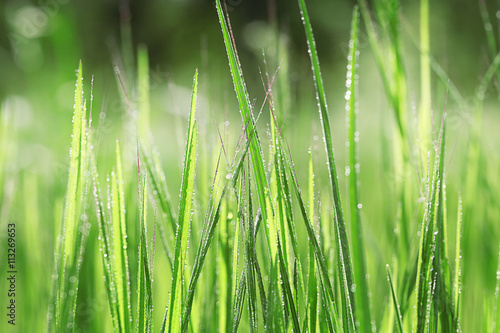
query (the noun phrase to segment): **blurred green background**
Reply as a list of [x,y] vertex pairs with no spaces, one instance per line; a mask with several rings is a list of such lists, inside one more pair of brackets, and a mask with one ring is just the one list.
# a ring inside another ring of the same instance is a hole
[[[14,200],[4,195],[2,204],[1,231],[7,220],[19,221],[21,242],[29,242],[32,236],[46,252],[38,253],[39,266],[29,268],[31,273],[40,272],[40,285],[48,286],[53,263],[54,221],[59,220],[67,179],[76,67],[81,58],[84,67],[85,97],[90,100],[90,82],[93,75],[92,117],[98,134],[98,154],[104,170],[110,169],[107,161],[113,154],[116,137],[127,143],[126,108],[122,103],[114,69],[117,53],[122,54],[125,68],[133,69],[135,60],[126,56],[135,53],[138,44],[144,44],[149,49],[152,117],[151,129],[163,158],[169,185],[175,201],[180,179],[185,132],[193,73],[196,67],[200,72],[200,99],[197,116],[201,125],[200,131],[208,133],[207,157],[218,153],[218,139],[214,124],[228,128],[228,142],[235,142],[242,129],[216,12],[213,1],[181,0],[168,1],[48,0],[35,2],[21,1],[0,1],[0,99],[3,119],[7,117],[6,109],[12,109],[8,141],[15,146],[4,169],[5,185]],[[493,294],[500,232],[499,193],[500,122],[498,81],[489,86],[481,124],[475,122],[473,109],[475,90],[492,60],[488,52],[486,36],[477,1],[451,0],[430,3],[431,53],[463,96],[465,104],[448,98],[449,128],[446,161],[450,216],[455,216],[458,192],[483,203],[479,212],[464,218],[464,300],[475,310],[469,328],[482,321],[483,294]],[[288,143],[292,149],[298,170],[307,170],[307,152],[311,146],[319,162],[325,160],[306,41],[296,1],[274,0],[264,1],[228,0],[228,5],[233,31],[251,98],[259,110],[265,94],[259,73],[265,71],[263,51],[268,59],[276,59],[270,37],[274,25],[287,40],[290,86],[293,98],[287,111]],[[371,214],[365,217],[368,247],[368,269],[382,272],[370,280],[374,287],[385,279],[384,270],[376,267],[390,263],[391,257],[385,249],[393,240],[395,226],[390,223],[397,210],[383,211],[384,187],[388,180],[383,175],[381,143],[384,136],[390,136],[393,117],[388,106],[379,74],[363,26],[360,41],[360,111],[359,116],[361,179],[361,198],[364,209]],[[345,76],[351,14],[355,1],[330,1],[310,0],[307,5],[314,29],[330,107],[333,136],[342,189],[346,187],[342,169],[346,162],[345,136]],[[414,108],[419,99],[419,50],[412,38],[418,41],[419,1],[402,1],[402,36],[405,52],[404,57],[409,83],[410,99]],[[463,162],[468,151],[469,133],[474,126],[479,126],[484,169],[478,179],[478,193],[464,193],[467,167]],[[39,311],[44,318],[50,287],[22,291],[33,304],[25,306],[26,311]],[[432,73],[432,106],[438,121],[445,104],[447,84]],[[500,29],[500,1],[486,1],[495,36]],[[34,215],[19,202],[31,202],[42,207],[43,215]],[[29,237],[30,222],[38,218],[42,227]],[[374,302],[388,295],[387,290],[373,290]],[[270,118],[265,111],[258,125],[265,131]],[[15,193],[32,193],[34,197],[17,198]],[[35,254],[25,252],[20,255],[20,261]],[[37,179],[35,190],[27,187],[33,179]],[[133,80],[133,70],[125,74],[125,79]],[[44,289],[46,294],[34,295]]]

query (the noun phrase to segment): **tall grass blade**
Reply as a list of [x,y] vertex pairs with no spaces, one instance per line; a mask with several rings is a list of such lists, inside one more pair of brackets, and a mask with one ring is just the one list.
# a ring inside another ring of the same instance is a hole
[[357,309],[358,313],[357,317],[360,332],[371,332],[370,300],[367,279],[364,239],[360,214],[361,204],[359,199],[358,188],[359,184],[358,175],[360,167],[358,153],[359,132],[357,130],[358,96],[358,73],[359,41],[358,37],[359,29],[359,13],[357,5],[353,12],[351,27],[351,32],[346,79],[346,115],[348,120],[349,166],[348,172],[349,206],[351,223],[352,241],[352,250],[354,277],[354,282],[356,286],[355,300],[358,305]]
[[453,325],[453,332],[461,332],[460,324],[460,320],[461,296],[461,286],[462,264],[462,199],[459,193],[458,206],[457,216],[456,233],[456,242],[455,257],[455,267],[453,288],[454,298],[454,311],[455,319]]
[[194,74],[191,105],[189,117],[188,132],[184,164],[184,168],[181,186],[178,219],[178,224],[175,242],[175,247],[172,285],[170,293],[170,299],[162,328],[162,331],[175,332],[181,331],[182,295],[185,266],[185,262],[187,255],[187,245],[190,226],[194,187],[196,157],[197,137],[197,125],[195,119],[195,114],[197,98],[198,80],[198,70]]
[[127,250],[128,249],[125,213],[125,198],[123,174],[122,168],[119,141],[116,141],[116,175],[112,173],[112,190],[113,220],[113,234],[114,256],[115,280],[117,291],[117,296],[122,330],[126,332],[130,331],[131,313],[130,284],[129,266]]
[[143,188],[141,198],[142,198],[139,231],[138,271],[137,292],[137,309],[136,332],[143,333],[152,331],[152,313],[153,309],[152,290],[152,278],[150,274],[151,270],[150,265],[150,260],[147,249],[147,205],[147,177],[143,177]]
[[79,269],[84,248],[84,234],[78,231],[80,216],[83,211],[82,204],[87,183],[87,153],[86,110],[83,98],[83,87],[82,64],[80,60],[77,76],[73,121],[73,128],[70,152],[70,161],[69,174],[65,200],[60,240],[61,244],[56,246],[57,252],[55,269],[57,281],[53,290],[55,314],[53,319],[49,319],[49,331],[74,330],[79,278]]
[[352,263],[351,262],[348,237],[342,209],[338,180],[334,156],[330,126],[329,115],[324,88],[322,80],[320,66],[311,24],[305,3],[305,0],[299,0],[299,5],[307,39],[313,74],[316,90],[316,95],[319,106],[320,117],[322,125],[328,164],[328,168],[333,196],[333,203],[335,211],[335,218],[337,235],[340,248],[341,258],[338,258],[344,263],[341,267],[342,271],[341,275],[344,276],[347,284],[343,289],[347,290],[344,301],[346,308],[352,309],[354,322],[350,323],[352,327],[357,320],[354,296],[352,285],[353,285]]
[[[243,75],[233,40],[231,36],[229,23],[223,12],[220,0],[216,0],[217,11],[219,19],[227,54],[234,87],[246,133],[247,138],[250,142],[250,153],[252,165],[256,183],[258,198],[264,223],[266,236],[269,250],[273,261],[276,255],[276,241],[272,238],[276,233],[276,229],[274,223],[273,211],[269,192],[269,188],[264,167],[263,154],[254,119],[250,102]],[[251,280],[251,276],[247,276],[247,280]]]

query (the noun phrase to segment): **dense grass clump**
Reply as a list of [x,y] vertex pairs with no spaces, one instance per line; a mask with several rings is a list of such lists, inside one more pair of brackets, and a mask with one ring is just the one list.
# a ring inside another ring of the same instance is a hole
[[[216,110],[214,126],[204,107],[217,104],[208,92],[204,70],[194,69],[190,108],[182,111],[182,153],[178,160],[159,156],[163,146],[173,146],[174,132],[159,140],[153,131],[156,110],[150,96],[149,56],[146,46],[138,46],[136,67],[129,49],[115,55],[115,71],[123,115],[109,154],[99,153],[102,113],[93,112],[94,79],[84,81],[82,61],[78,65],[68,171],[64,193],[50,193],[50,215],[40,206],[41,181],[36,176],[14,172],[11,163],[18,147],[12,118],[16,104],[4,102],[0,120],[0,226],[5,225],[13,206],[23,210],[24,224],[19,223],[19,263],[39,268],[43,277],[24,276],[20,283],[25,288],[19,307],[19,331],[158,332],[463,332],[500,332],[500,258],[497,262],[500,185],[498,156],[492,155],[482,137],[482,118],[486,98],[499,79],[497,37],[486,28],[490,63],[472,98],[466,100],[430,53],[429,0],[420,0],[419,40],[415,40],[420,68],[415,80],[407,68],[399,0],[375,0],[371,9],[365,0],[359,0],[352,10],[345,79],[345,141],[336,142],[336,110],[328,107],[329,90],[322,79],[331,74],[322,70],[311,19],[304,0],[298,1],[311,70],[301,86],[315,94],[318,109],[304,114],[315,119],[305,123],[321,127],[297,139],[288,116],[295,106],[291,86],[288,50],[283,36],[273,24],[271,57],[264,51],[260,75],[264,92],[255,100],[250,93],[225,3],[216,0],[212,20],[219,20],[221,35],[220,48],[225,48],[234,96],[229,88],[224,107],[241,117],[241,125],[219,124]],[[387,112],[379,123],[381,137],[359,125],[375,107],[362,99],[359,86],[368,87],[360,63],[360,52],[372,52],[381,80]],[[468,140],[455,139],[461,135],[449,122],[460,112],[468,113]],[[292,146],[299,140],[311,143],[309,154]],[[490,26],[488,9],[479,1],[485,28]],[[42,296],[37,313],[28,304],[35,294]],[[53,233],[46,241],[35,234],[44,227]],[[378,156],[370,161],[363,156],[367,147]],[[436,98],[435,87],[445,87],[443,96]],[[41,223],[41,217],[56,216],[48,225]],[[365,38],[370,48],[361,48],[360,37]],[[24,185],[13,193],[14,181]],[[84,87],[92,92],[87,102]],[[49,243],[54,251],[43,251]],[[413,88],[420,87],[418,98]]]

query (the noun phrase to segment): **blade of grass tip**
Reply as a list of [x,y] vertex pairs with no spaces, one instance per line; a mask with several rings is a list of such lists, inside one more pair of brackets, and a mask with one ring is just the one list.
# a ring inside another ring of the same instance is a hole
[[442,163],[444,151],[443,145],[445,125],[445,113],[443,113],[443,118],[436,152],[433,175],[428,194],[426,209],[422,223],[420,234],[421,236],[419,251],[417,268],[416,297],[416,307],[417,315],[414,317],[413,328],[417,333],[424,332],[426,325],[428,325],[428,316],[430,312],[431,305],[429,304],[431,295],[431,289],[434,279],[432,265],[435,257],[436,233],[433,231],[438,227],[434,225],[437,223],[437,212],[440,204],[439,200],[441,188],[441,184],[440,173],[442,173],[443,164]]
[[442,127],[439,141],[439,180],[441,187],[437,201],[438,205],[436,214],[437,238],[435,247],[436,255],[434,261],[434,270],[437,275],[436,291],[434,295],[434,304],[436,326],[440,318],[442,328],[451,329],[452,321],[452,303],[449,287],[451,283],[449,275],[450,273],[448,265],[446,237],[446,233],[447,229],[446,224],[446,195],[445,191],[446,185],[444,175],[445,141],[446,133],[446,125],[445,120],[447,96],[446,94],[445,107],[443,113]]
[[355,294],[358,313],[357,317],[360,332],[371,332],[370,293],[368,289],[364,240],[362,227],[360,210],[362,206],[359,199],[358,189],[359,183],[358,177],[359,169],[358,147],[359,135],[357,128],[358,98],[358,75],[359,41],[358,37],[359,29],[359,13],[357,5],[353,11],[351,27],[351,32],[346,79],[346,108],[348,132],[349,154],[349,172],[345,172],[348,177],[349,205],[351,222],[354,280],[355,285],[357,290]]
[[80,60],[77,75],[73,121],[72,141],[70,151],[70,163],[63,218],[61,225],[61,238],[62,246],[56,246],[60,249],[58,254],[61,261],[57,268],[57,289],[53,291],[55,295],[55,327],[51,325],[54,330],[70,329],[74,328],[76,306],[78,286],[78,274],[80,265],[79,258],[83,250],[83,234],[78,238],[78,222],[80,214],[80,208],[85,186],[86,156],[86,111],[83,98],[83,89],[82,64]]
[[[197,137],[197,124],[195,120],[195,114],[197,98],[198,78],[198,71],[196,70],[193,81],[193,85],[188,128],[188,132],[185,155],[183,176],[181,186],[178,219],[178,224],[175,243],[174,263],[172,279],[172,285],[170,295],[170,299],[162,327],[162,332],[168,329],[168,332],[177,332],[181,330],[182,293],[185,267],[184,262],[187,255],[187,245],[190,226],[194,187],[196,157]],[[168,313],[168,321],[166,322]]]
[[352,265],[350,255],[349,244],[346,227],[343,214],[334,154],[329,120],[329,116],[325,93],[322,80],[320,66],[313,34],[312,28],[304,0],[299,0],[299,5],[307,39],[308,47],[312,68],[316,91],[316,95],[319,106],[320,117],[322,125],[328,164],[329,173],[335,213],[335,221],[337,225],[338,240],[341,248],[342,258],[339,259],[343,261],[342,269],[343,269],[342,275],[345,275],[347,286],[343,287],[348,291],[344,300],[347,308],[352,309],[353,317],[354,321],[352,325],[357,321],[356,311],[353,288]]
[[[220,0],[216,0],[217,11],[219,19],[227,54],[234,87],[248,140],[250,140],[250,152],[254,175],[256,180],[258,197],[262,212],[268,246],[271,258],[275,258],[276,254],[276,243],[271,237],[276,234],[273,218],[273,214],[266,174],[264,167],[263,156],[262,150],[252,113],[248,95],[242,71],[239,62],[236,50],[233,44],[233,40],[230,34],[230,27],[223,12]],[[247,280],[251,277],[247,276]]]
[[123,329],[126,333],[130,330],[131,314],[130,283],[129,266],[127,248],[128,250],[125,212],[125,200],[123,174],[122,168],[119,141],[116,141],[116,171],[117,169],[116,182],[113,180],[113,201],[114,209],[119,210],[119,214],[114,213],[118,219],[113,221],[113,229],[115,232],[114,238],[115,252],[115,268],[119,272],[115,273],[117,281],[118,296]]
[[403,319],[401,313],[396,291],[392,280],[392,276],[391,271],[389,265],[386,265],[387,273],[387,278],[390,285],[393,303],[394,307],[396,310],[396,314],[399,331],[400,333],[404,333],[403,323]]
[[[456,238],[455,261],[455,269],[453,289],[454,295],[454,312],[455,318],[453,330],[455,332],[461,332],[460,323],[460,311],[461,289],[461,274],[462,256],[461,251],[462,235],[462,200],[461,195],[459,192],[458,205],[457,217],[456,232]],[[497,274],[497,287],[499,277]],[[498,289],[497,291],[497,298],[498,296]],[[495,332],[498,333],[499,331]]]
[[142,143],[148,147],[150,142],[149,138],[150,124],[150,102],[149,93],[150,89],[149,80],[149,65],[148,52],[146,46],[141,45],[138,47],[137,64],[138,107],[139,109],[139,136]]

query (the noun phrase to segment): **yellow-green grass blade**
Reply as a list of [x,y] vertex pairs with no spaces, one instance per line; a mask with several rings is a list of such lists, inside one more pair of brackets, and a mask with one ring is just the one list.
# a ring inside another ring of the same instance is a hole
[[[339,251],[342,255],[339,259],[343,264],[338,268],[343,271],[339,275],[344,276],[347,285],[343,287],[347,292],[343,300],[347,309],[352,309],[354,322],[349,323],[353,327],[357,319],[354,295],[352,286],[354,282],[353,277],[348,236],[343,214],[337,174],[332,141],[328,110],[325,92],[322,80],[320,66],[311,24],[305,3],[305,0],[299,0],[299,5],[307,39],[313,74],[316,90],[316,95],[319,106],[320,117],[322,125],[330,179],[335,215],[336,228],[339,245]],[[342,284],[344,283],[342,278]]]
[[143,333],[152,331],[152,324],[153,301],[152,286],[151,282],[150,267],[147,248],[147,236],[146,231],[148,227],[147,216],[148,212],[147,208],[148,204],[147,197],[147,178],[146,175],[143,179],[143,184],[140,199],[142,199],[139,226],[139,240],[138,263],[137,300],[136,332]]
[[346,123],[348,127],[349,159],[348,185],[349,195],[349,207],[351,223],[352,243],[352,252],[354,276],[354,282],[356,286],[355,300],[358,305],[357,309],[358,313],[357,317],[360,332],[371,332],[370,300],[370,293],[368,289],[364,239],[360,213],[361,205],[359,197],[359,181],[358,177],[359,169],[358,147],[359,135],[357,128],[358,100],[358,74],[359,40],[358,36],[359,30],[359,15],[358,8],[355,7],[352,18],[346,79],[346,114],[348,121]]
[[197,99],[198,79],[198,71],[196,71],[193,80],[193,85],[191,103],[191,107],[189,117],[188,132],[185,155],[183,176],[181,186],[178,216],[178,223],[175,243],[174,262],[172,280],[172,284],[168,306],[162,327],[162,331],[166,330],[169,332],[181,332],[181,320],[183,300],[182,296],[185,267],[185,263],[187,255],[187,248],[188,238],[191,221],[191,216],[194,192],[194,186],[196,159],[197,135],[197,127],[195,119],[195,115]]
[[87,147],[86,142],[87,138],[86,129],[86,111],[83,98],[83,80],[82,63],[80,62],[77,75],[73,121],[73,128],[70,152],[70,164],[61,231],[61,246],[55,246],[59,249],[58,256],[61,261],[56,260],[57,287],[53,292],[55,296],[55,321],[49,320],[50,331],[73,329],[75,324],[75,315],[78,289],[80,258],[83,252],[83,234],[79,234],[78,227],[81,210],[81,204],[86,184],[87,157],[86,152]]
[[[453,289],[454,303],[454,311],[455,319],[453,325],[453,332],[461,332],[459,317],[460,319],[461,299],[461,289],[462,261],[462,201],[461,194],[459,194],[458,203],[457,214],[456,233],[456,237],[455,244],[456,242],[455,255],[455,267]],[[497,287],[498,285],[498,275],[497,277]],[[497,298],[498,296],[498,287],[497,289]]]
[[292,168],[291,175],[293,182],[293,187],[297,197],[302,217],[304,221],[310,244],[312,244],[314,251],[316,262],[321,278],[321,284],[324,290],[325,297],[325,301],[327,304],[328,315],[333,319],[333,326],[335,331],[340,332],[339,322],[336,303],[333,289],[330,280],[326,259],[320,247],[303,201],[296,177]]
[[130,281],[129,266],[127,250],[127,236],[125,214],[125,201],[123,185],[123,173],[122,169],[119,143],[117,140],[116,145],[116,175],[112,172],[112,191],[113,221],[113,234],[114,256],[115,279],[116,283],[118,303],[122,329],[126,332],[130,331],[131,314],[130,291]]
[[438,273],[433,271],[433,260],[435,260],[436,248],[440,244],[436,244],[436,234],[439,234],[438,225],[438,213],[441,203],[442,177],[444,161],[444,149],[445,119],[443,115],[443,120],[438,143],[436,149],[436,153],[433,171],[429,186],[429,191],[426,202],[426,209],[422,223],[420,233],[421,237],[419,250],[417,270],[416,293],[416,314],[414,317],[413,328],[417,333],[424,332],[429,323],[429,318],[431,306],[432,291],[431,288],[436,282],[435,280]]
[[[98,236],[102,264],[102,268],[104,275],[104,284],[108,297],[109,308],[114,331],[123,331],[122,321],[120,318],[121,313],[120,313],[118,304],[116,282],[114,274],[116,273],[113,258],[114,254],[111,242],[112,235],[110,235],[110,224],[107,217],[109,215],[102,200],[102,199],[96,163],[94,154],[91,157],[91,170],[93,182],[93,191],[96,208],[96,214],[99,231],[99,238]],[[109,190],[108,193],[108,202],[111,201]],[[108,178],[108,189],[109,187],[109,176]]]
[[[168,191],[164,173],[160,163],[159,153],[157,147],[153,147],[153,158],[142,145],[141,151],[146,170],[149,177],[153,192],[156,193],[155,198],[167,223],[171,228],[172,234],[175,234],[177,228],[175,216],[172,210],[172,205]],[[163,223],[159,223],[159,230],[161,241],[171,268],[173,266],[173,262],[172,255],[166,233],[166,228]]]
[[[309,245],[309,258],[308,256],[309,263],[308,267],[307,310],[306,314],[307,318],[307,331],[315,333],[317,330],[318,304],[318,292],[316,271],[314,249],[311,243]],[[309,152],[309,172],[308,183],[309,217],[310,221],[314,221],[315,216],[314,205],[314,176],[312,154]]]
[[283,254],[282,248],[279,236],[278,237],[278,242],[277,246],[279,259],[278,260],[279,264],[280,272],[281,283],[284,290],[285,298],[287,301],[288,307],[292,318],[293,330],[295,332],[301,332],[299,320],[296,307],[293,300],[292,289],[290,285],[290,281],[284,259]]

